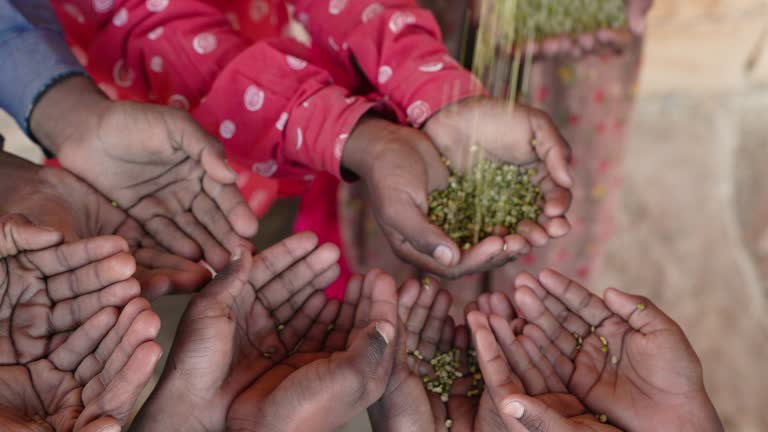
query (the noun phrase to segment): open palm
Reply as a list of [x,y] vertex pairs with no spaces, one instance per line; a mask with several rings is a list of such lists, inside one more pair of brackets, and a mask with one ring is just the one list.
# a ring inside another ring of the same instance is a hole
[[97,431],[109,424],[125,424],[140,393],[150,378],[161,353],[158,345],[152,341],[159,330],[159,321],[146,300],[136,298],[140,292],[138,281],[131,279],[135,265],[127,250],[127,244],[119,237],[102,237],[71,243],[61,243],[62,235],[55,231],[37,227],[21,216],[13,215],[0,218],[0,230],[4,235],[0,243],[0,376],[0,426],[21,425],[40,431]]
[[543,213],[536,221],[526,220],[519,222],[516,228],[517,233],[507,235],[502,238],[492,236],[464,253],[468,256],[477,253],[476,249],[488,247],[492,241],[507,246],[503,249],[517,251],[508,258],[529,252],[531,248],[545,246],[550,240],[564,236],[571,230],[565,215],[570,206],[572,181],[569,171],[570,148],[552,121],[544,112],[522,105],[511,105],[507,102],[485,98],[477,98],[455,104],[438,113],[428,121],[424,130],[438,149],[449,160],[453,171],[466,174],[482,158],[536,169],[538,174],[534,180],[541,188]]
[[[398,340],[397,354],[387,388],[382,398],[368,409],[375,431],[417,430],[422,431],[444,430],[446,421],[449,417],[448,407],[441,399],[441,394],[426,390],[424,383],[424,379],[435,379],[435,371],[430,362],[438,353],[449,353],[454,347],[454,322],[448,314],[452,303],[451,295],[446,291],[439,289],[435,282],[428,280],[422,284],[415,280],[408,280],[400,287],[398,295],[398,312],[401,336]],[[450,393],[451,388],[445,388],[443,393]]]
[[526,326],[524,333],[541,346],[560,378],[568,385],[568,389],[594,411],[606,414],[611,423],[629,430],[687,430],[697,424],[696,430],[723,430],[716,413],[705,392],[701,364],[689,342],[677,324],[646,299],[609,288],[603,300],[573,281],[553,271],[545,271],[537,278],[525,273],[516,280],[515,303],[525,318],[534,325]]
[[473,311],[467,316],[478,355],[478,362],[485,380],[488,399],[494,408],[496,416],[500,421],[492,423],[486,422],[480,430],[493,431],[528,432],[618,432],[615,428],[604,423],[589,412],[575,396],[566,392],[565,387],[554,372],[548,361],[529,337],[514,335],[513,322],[496,315],[487,315],[479,311]]
[[389,276],[373,272],[364,278],[357,276],[351,280],[341,307],[336,300],[328,302],[321,309],[310,307],[301,319],[286,326],[281,338],[286,346],[295,346],[288,357],[272,357],[270,370],[255,381],[233,404],[228,415],[227,429],[233,431],[294,431],[299,430],[334,431],[381,397],[384,391],[393,366],[397,333],[397,300],[394,280]]
[[136,261],[135,277],[141,284],[143,296],[151,299],[170,292],[187,292],[197,290],[210,279],[210,273],[201,265],[165,251],[144,231],[139,223],[120,209],[114,207],[97,191],[80,179],[63,169],[37,166],[6,153],[0,153],[0,165],[5,176],[0,191],[7,197],[0,205],[0,210],[5,213],[21,213],[39,225],[53,228],[62,233],[65,241],[70,242],[106,235],[118,235],[126,240]]
[[[185,111],[157,105],[110,101],[87,77],[72,77],[61,82],[45,93],[35,107],[30,119],[32,132],[47,146],[56,153],[62,165],[79,176],[128,212],[167,250],[191,260],[205,259],[213,268],[220,270],[228,264],[230,254],[244,245],[248,247],[246,239],[256,234],[257,222],[236,185],[236,174],[226,162],[222,145],[209,135]],[[74,100],[78,103],[75,111],[71,106]],[[62,112],[68,115],[62,122]]]
[[322,289],[338,277],[338,248],[328,244],[318,247],[317,237],[310,233],[302,233],[289,238],[253,257],[247,250],[241,250],[239,257],[192,299],[181,321],[167,367],[157,389],[143,410],[136,424],[136,429],[152,431],[166,428],[170,430],[182,427],[187,431],[223,429],[231,405],[252,382],[271,368],[275,359],[284,359],[290,351],[281,341],[278,326],[285,322],[285,332],[292,333],[294,320],[304,316],[303,305],[317,305],[316,292],[324,300]]

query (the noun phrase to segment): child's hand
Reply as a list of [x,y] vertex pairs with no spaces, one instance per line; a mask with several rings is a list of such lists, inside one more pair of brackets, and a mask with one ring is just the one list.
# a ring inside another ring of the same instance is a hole
[[546,245],[550,239],[562,237],[571,230],[565,216],[571,202],[571,188],[573,184],[569,168],[570,148],[550,118],[541,111],[521,105],[510,105],[504,102],[485,98],[478,98],[455,104],[438,113],[429,120],[424,129],[436,146],[449,160],[453,169],[463,173],[468,172],[480,156],[517,165],[536,168],[539,174],[537,178],[543,194],[543,212],[538,221],[521,221],[517,227],[518,235],[507,236],[507,244],[515,245],[522,241],[526,247],[541,247]]
[[227,265],[230,254],[240,247],[253,247],[247,239],[257,232],[257,221],[235,184],[236,174],[226,163],[223,146],[201,128],[187,112],[157,105],[110,101],[87,78],[73,77],[63,81],[47,92],[36,106],[30,119],[32,131],[41,142],[56,153],[62,165],[89,183],[141,223],[148,233],[171,252],[191,260],[205,259],[213,268],[220,270]]
[[422,285],[416,280],[405,281],[399,291],[398,300],[398,314],[400,322],[400,333],[394,365],[385,391],[381,399],[368,409],[375,431],[400,431],[404,430],[423,431],[441,430],[451,413],[447,411],[439,395],[425,389],[422,377],[429,376],[434,378],[433,367],[429,362],[438,352],[444,353],[453,348],[454,322],[448,314],[452,301],[450,294],[446,291],[440,289],[432,282]]
[[[500,423],[480,422],[476,430],[486,431],[539,432],[618,432],[614,427],[602,423],[583,406],[573,395],[567,393],[563,384],[552,370],[551,366],[535,344],[524,336],[515,336],[510,321],[495,315],[489,316],[476,310],[467,315],[477,353],[478,361],[485,382],[487,398],[494,411],[494,417],[500,418]],[[478,421],[484,413],[478,413]]]
[[317,237],[311,233],[301,233],[288,238],[252,258],[247,249],[240,250],[240,257],[234,261],[192,299],[181,321],[169,359],[169,364],[149,402],[144,407],[136,424],[137,430],[183,430],[191,432],[226,429],[227,413],[234,409],[235,401],[257,378],[266,373],[291,353],[300,337],[294,338],[290,346],[283,341],[303,332],[295,328],[319,313],[327,302],[323,289],[338,277],[339,250],[331,244],[319,245]]
[[273,357],[269,371],[252,383],[235,401],[229,411],[226,430],[235,432],[262,431],[335,431],[382,396],[392,371],[400,334],[397,328],[397,295],[394,279],[380,272],[371,272],[364,278],[357,276],[351,280],[340,309],[337,301],[331,300],[319,311],[303,311],[288,323],[280,338],[285,345],[292,348],[287,357]]
[[161,348],[153,341],[159,330],[159,319],[145,299],[136,297],[140,294],[138,282],[131,278],[135,265],[124,240],[115,236],[97,237],[70,243],[62,243],[62,233],[34,225],[21,215],[11,215],[0,218],[0,322],[4,322],[0,348],[0,430],[60,430],[92,432],[125,426],[133,406],[148,382],[161,355]]
[[[458,246],[439,228],[431,224],[427,217],[428,207],[428,196],[430,192],[447,186],[449,174],[441,157],[428,137],[418,130],[375,118],[364,118],[354,130],[344,150],[343,165],[363,179],[368,187],[375,216],[396,255],[430,273],[447,278],[457,278],[467,274],[481,272],[502,265],[514,257],[525,253],[530,247],[521,236],[510,236],[506,239],[491,237],[462,254]],[[544,233],[531,228],[538,244],[542,243],[541,237],[547,237]],[[548,193],[549,197],[557,197],[558,191],[552,188]],[[564,231],[555,222],[553,229],[558,232]],[[552,214],[556,212],[557,206],[550,205]]]
[[516,279],[515,304],[529,324],[523,332],[539,346],[570,391],[596,413],[607,415],[608,422],[629,430],[677,430],[722,431],[723,427],[705,391],[700,361],[680,327],[647,299],[630,295],[614,289],[607,290],[602,300],[573,281],[553,271],[543,271],[538,278],[524,273]]

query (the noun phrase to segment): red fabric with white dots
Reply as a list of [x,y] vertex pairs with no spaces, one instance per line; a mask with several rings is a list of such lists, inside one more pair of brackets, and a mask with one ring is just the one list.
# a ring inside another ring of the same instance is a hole
[[440,40],[440,30],[430,13],[417,7],[415,0],[297,0],[296,15],[306,23],[314,42],[311,49],[282,34],[289,19],[286,5],[280,0],[52,0],[73,49],[104,90],[113,97],[153,101],[191,110],[197,121],[222,140],[230,158],[264,176],[308,180],[319,170],[339,177],[342,148],[359,117],[374,106],[375,101],[352,95],[377,93],[383,105],[418,127],[443,105],[480,92],[471,76],[450,58]]
[[[239,187],[257,215],[263,215],[277,197],[278,183],[260,176],[280,178],[280,193],[301,193],[318,172],[340,178],[340,161],[347,138],[362,114],[371,109],[392,111],[401,122],[420,127],[432,114],[448,104],[484,92],[473,77],[448,56],[437,24],[430,13],[417,7],[416,0],[295,0],[295,16],[306,25],[313,42],[309,48],[286,36],[289,13],[283,0],[51,0],[73,50],[103,90],[113,99],[130,99],[166,104],[189,110],[203,127],[221,140],[234,167],[240,172]],[[321,242],[331,241],[342,247],[336,212],[337,181],[323,177],[307,192],[315,198],[303,201],[295,228],[317,232]],[[340,299],[350,274],[342,248],[341,278],[326,292]]]

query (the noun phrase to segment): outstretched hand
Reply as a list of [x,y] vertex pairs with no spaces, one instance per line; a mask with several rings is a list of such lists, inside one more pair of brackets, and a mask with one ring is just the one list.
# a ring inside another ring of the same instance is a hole
[[257,233],[257,220],[236,187],[236,174],[227,164],[222,146],[209,135],[185,112],[172,108],[148,104],[109,101],[91,81],[82,77],[73,77],[63,81],[44,94],[31,114],[31,130],[39,140],[57,155],[62,165],[84,179],[137,220],[165,249],[190,260],[205,259],[213,268],[220,270],[228,263],[230,254],[241,247],[252,248],[246,240]]
[[150,378],[161,355],[161,348],[153,341],[159,330],[159,319],[146,300],[137,297],[140,293],[138,282],[131,278],[135,265],[124,240],[115,236],[99,237],[72,243],[62,243],[63,235],[53,230],[36,226],[21,215],[0,217],[0,321],[6,323],[0,337],[0,428],[4,430],[79,431],[90,432],[117,430],[127,422],[133,406]]
[[50,227],[63,234],[63,238],[67,243],[107,235],[117,235],[126,240],[136,262],[134,277],[140,282],[143,296],[151,299],[167,293],[196,291],[210,279],[210,273],[203,266],[162,250],[136,221],[120,209],[114,207],[99,193],[77,177],[62,169],[37,166],[9,154],[0,152],[0,169],[3,173],[4,182],[0,186],[0,192],[5,198],[0,207],[1,213],[19,213],[41,226]]
[[564,385],[553,371],[551,366],[535,344],[527,337],[514,335],[512,322],[497,315],[490,316],[478,311],[474,311],[467,315],[477,353],[478,363],[482,371],[489,403],[493,411],[493,418],[500,420],[492,422],[479,418],[479,427],[475,430],[522,432],[617,432],[615,428],[602,422],[599,418],[588,412],[575,396],[567,393]]
[[[375,217],[394,252],[397,256],[427,272],[442,278],[455,279],[466,275],[494,269],[529,251],[532,244],[545,245],[549,235],[533,221],[523,221],[518,230],[527,234],[489,238],[465,252],[438,227],[432,224],[428,218],[428,197],[431,192],[448,187],[449,172],[440,154],[429,136],[417,130],[374,118],[364,118],[352,133],[343,154],[343,166],[362,178],[368,188]],[[539,222],[554,236],[564,235],[570,228],[562,217],[570,204],[570,193],[557,187],[543,175],[540,182],[545,195],[545,214]]]
[[272,367],[238,398],[229,413],[227,427],[233,431],[295,431],[300,430],[335,431],[380,398],[384,391],[393,366],[398,337],[397,324],[397,295],[394,281],[389,275],[373,273],[363,278],[358,276],[351,279],[342,305],[332,301],[313,319],[294,326],[296,331],[289,338],[284,335],[283,339],[287,346],[301,342],[287,357],[272,357]]
[[181,429],[192,432],[225,429],[228,414],[238,406],[236,402],[255,380],[270,370],[275,362],[286,357],[293,349],[281,341],[281,326],[285,326],[283,333],[292,333],[292,323],[307,319],[306,313],[313,317],[326,301],[323,289],[337,278],[339,251],[335,246],[328,244],[319,246],[317,236],[308,232],[290,237],[254,257],[243,248],[230,265],[192,299],[181,321],[167,367],[155,391],[141,412],[134,428],[148,431]]
[[677,430],[722,431],[723,427],[704,387],[701,363],[680,327],[647,299],[612,289],[606,291],[603,300],[575,282],[553,271],[543,271],[538,278],[524,273],[516,281],[515,304],[530,323],[524,331],[542,350],[558,375],[571,392],[595,412],[606,414],[609,422],[627,430]]
[[[489,237],[465,253],[466,258],[476,256],[484,258],[491,268],[498,267],[517,257],[528,253],[532,248],[545,246],[552,240],[566,235],[571,228],[565,216],[571,204],[573,182],[569,166],[571,150],[553,122],[544,112],[522,105],[511,105],[503,101],[482,97],[456,103],[435,114],[425,125],[424,130],[437,148],[449,161],[452,169],[460,173],[469,173],[476,162],[483,158],[535,169],[538,175],[533,179],[541,188],[543,199],[541,203],[543,211],[538,220],[523,220],[516,225],[516,233]],[[507,230],[499,227],[500,232]]]
[[[448,314],[452,301],[449,292],[439,289],[435,282],[427,280],[422,284],[415,280],[408,280],[400,287],[398,295],[398,313],[400,330],[397,342],[395,362],[383,396],[368,409],[374,431],[395,431],[410,430],[428,431],[443,430],[450,415],[448,407],[441,398],[442,394],[449,395],[452,388],[444,388],[441,394],[426,390],[424,380],[436,380],[434,367],[430,362],[438,354],[445,354],[451,352],[454,346],[454,321]],[[377,269],[371,274],[382,274]]]

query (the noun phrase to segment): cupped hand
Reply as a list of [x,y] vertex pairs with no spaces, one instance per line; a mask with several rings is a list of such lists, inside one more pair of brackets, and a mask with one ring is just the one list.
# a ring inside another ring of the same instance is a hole
[[[450,353],[454,347],[454,321],[448,314],[453,300],[448,292],[440,289],[434,281],[428,279],[422,284],[415,280],[408,280],[400,288],[398,294],[398,313],[400,329],[395,363],[383,396],[368,409],[374,430],[379,431],[388,431],[417,430],[424,431],[445,430],[445,423],[450,417],[448,406],[441,398],[442,394],[429,391],[425,388],[424,379],[436,380],[435,371],[430,362],[438,354]],[[449,395],[452,388],[445,388],[442,393]]]
[[486,400],[493,411],[494,422],[482,421],[476,430],[491,431],[536,432],[617,432],[616,428],[602,422],[599,418],[588,412],[575,396],[568,394],[552,367],[536,345],[527,336],[515,336],[512,321],[496,315],[487,315],[479,311],[474,311],[467,315],[477,353],[478,363],[482,372],[488,396]]
[[543,247],[552,240],[566,235],[571,229],[565,215],[571,205],[573,181],[569,168],[570,148],[551,119],[544,112],[522,105],[514,105],[501,101],[482,97],[456,103],[435,114],[427,123],[424,130],[438,149],[449,161],[452,168],[458,173],[467,173],[482,158],[509,163],[527,168],[534,168],[538,172],[533,181],[540,186],[543,197],[541,204],[543,211],[537,221],[523,220],[517,224],[515,234],[489,237],[465,253],[468,257],[484,248],[495,249],[490,262],[493,266],[499,266],[518,256],[526,254],[534,247]]
[[283,341],[288,345],[299,344],[288,356],[270,357],[272,364],[269,371],[255,381],[234,403],[228,414],[227,429],[233,431],[295,431],[300,430],[333,431],[338,429],[381,397],[384,392],[393,367],[399,335],[397,328],[397,296],[394,280],[386,274],[374,273],[363,278],[358,276],[351,280],[341,307],[334,301],[327,304],[319,314],[294,326],[295,331],[282,334]]
[[704,387],[701,363],[680,327],[649,300],[613,289],[608,289],[602,299],[568,278],[553,271],[544,271],[537,278],[529,274],[521,274],[516,281],[515,304],[529,323],[524,331],[542,350],[558,375],[571,392],[595,412],[607,415],[609,422],[630,431],[650,430],[678,430],[723,431],[722,425]]
[[209,135],[185,112],[173,108],[128,102],[110,102],[88,78],[74,77],[63,81],[44,94],[31,114],[31,129],[38,139],[57,155],[62,165],[84,179],[131,215],[164,247],[176,254],[191,260],[205,259],[213,268],[220,270],[228,263],[230,254],[241,247],[252,248],[247,240],[257,232],[257,220],[238,191],[235,173],[226,162],[222,145]]
[[192,299],[182,319],[167,366],[157,388],[139,415],[135,428],[146,431],[183,429],[189,431],[225,430],[228,414],[237,406],[236,402],[256,379],[269,371],[275,362],[286,358],[294,347],[284,344],[282,338],[295,334],[295,326],[318,313],[325,303],[324,288],[338,277],[339,249],[329,244],[318,246],[318,238],[312,233],[302,233],[291,237],[253,257],[244,248],[232,263]]
[[[428,220],[428,197],[431,192],[447,187],[449,172],[441,156],[428,136],[417,130],[375,118],[364,118],[352,133],[343,154],[343,165],[362,178],[368,188],[375,216],[395,255],[429,273],[442,278],[455,279],[470,274],[483,272],[500,266],[529,250],[527,241],[521,236],[492,237],[483,241],[468,251],[463,251],[438,227]],[[550,224],[555,232],[562,232],[564,228],[560,222],[553,220]],[[548,197],[557,198],[558,190],[545,188]],[[535,223],[522,223],[522,231],[529,227],[533,230]],[[558,204],[567,208],[570,195],[566,194],[565,201]],[[552,213],[565,212],[555,208]],[[536,236],[540,232],[534,231],[531,236]]]
[[19,214],[0,217],[0,321],[3,325],[0,334],[0,424],[2,430],[73,431],[97,432],[103,430],[119,430],[128,420],[134,405],[151,376],[161,354],[161,348],[153,341],[159,330],[159,319],[146,300],[137,297],[140,292],[138,281],[131,279],[135,266],[124,240],[116,236],[98,237],[72,243],[62,243],[63,235],[53,230],[36,226]]
[[6,198],[0,205],[0,213],[20,213],[39,225],[53,228],[62,233],[65,241],[72,242],[107,235],[118,235],[127,241],[136,262],[134,276],[141,284],[143,296],[151,299],[167,293],[196,291],[210,279],[210,273],[203,266],[167,252],[158,246],[136,221],[120,209],[114,207],[99,193],[76,176],[62,169],[34,165],[12,155],[0,152],[0,170],[5,180],[0,186],[0,191]]

